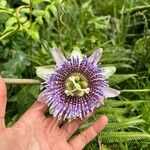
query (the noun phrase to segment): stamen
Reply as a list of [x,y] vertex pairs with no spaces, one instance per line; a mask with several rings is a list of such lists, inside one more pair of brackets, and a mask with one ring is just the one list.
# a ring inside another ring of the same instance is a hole
[[67,79],[65,84],[66,86],[65,94],[68,96],[82,96],[89,93],[90,89],[88,86],[88,82],[86,78],[82,75],[78,73],[76,73],[72,75]]

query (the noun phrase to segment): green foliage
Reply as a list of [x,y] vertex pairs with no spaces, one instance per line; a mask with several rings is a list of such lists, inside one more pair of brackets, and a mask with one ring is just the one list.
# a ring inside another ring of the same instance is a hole
[[[138,100],[132,101],[126,101],[112,100],[108,100],[104,103],[106,104],[100,108],[96,109],[95,113],[93,117],[96,118],[104,114],[108,116],[110,122],[106,128],[102,132],[99,136],[98,139],[104,143],[113,143],[117,142],[119,143],[135,140],[139,140],[143,139],[148,140],[150,139],[150,135],[144,131],[143,130],[141,126],[142,125],[146,123],[147,122],[143,119],[141,119],[141,116],[137,116],[135,113],[137,108],[139,105],[148,103],[148,101],[142,101]],[[90,120],[80,127],[81,131],[82,130],[89,126],[91,124]]]
[[[116,88],[121,90],[126,89],[149,89],[150,85],[150,29],[150,4],[149,0],[100,0],[85,0],[81,1],[75,0],[68,0],[64,1],[60,0],[17,0],[13,1],[9,0],[0,0],[0,75],[4,77],[17,78],[37,78],[35,74],[36,70],[35,67],[45,66],[54,64],[50,51],[53,46],[56,46],[62,49],[67,58],[74,47],[77,47],[81,49],[82,53],[89,55],[97,48],[102,47],[104,51],[101,61],[103,67],[112,66],[116,66],[116,74],[109,79],[110,84]],[[148,150],[150,143],[150,119],[149,115],[150,105],[150,97],[148,92],[142,92],[138,93],[133,90],[130,93],[124,92],[115,100],[107,100],[104,106],[97,108],[93,117],[82,126],[79,130],[83,130],[102,114],[106,114],[109,118],[109,124],[105,130],[97,138],[87,145],[85,149],[113,149],[111,150],[121,149],[125,150],[132,149]],[[40,87],[35,85],[8,85],[8,101],[6,119],[7,126],[11,126],[32,103],[37,97],[40,91]]]
[[103,133],[102,132],[101,137],[104,141],[111,142],[126,142],[132,140],[137,140],[146,138],[149,139],[150,137],[150,135],[148,134],[146,134],[138,132],[111,132],[107,133]]

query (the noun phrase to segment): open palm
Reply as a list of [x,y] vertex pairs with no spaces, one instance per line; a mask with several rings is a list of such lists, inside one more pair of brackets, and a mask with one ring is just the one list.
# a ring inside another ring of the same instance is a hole
[[61,122],[63,121],[56,119],[58,118],[50,117],[45,117],[44,113],[47,109],[46,105],[37,101],[33,104],[23,116],[10,128],[6,128],[4,122],[5,111],[6,105],[6,87],[4,82],[2,78],[0,76],[0,148],[3,150],[80,150],[89,142],[104,128],[108,121],[107,117],[104,116],[94,122],[91,126],[74,138],[70,139],[72,135],[78,128],[87,118],[81,121],[80,119],[76,119],[60,127]]

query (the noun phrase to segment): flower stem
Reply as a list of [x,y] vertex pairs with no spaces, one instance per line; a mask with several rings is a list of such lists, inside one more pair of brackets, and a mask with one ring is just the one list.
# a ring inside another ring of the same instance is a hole
[[8,84],[31,84],[31,85],[35,84],[39,84],[42,83],[38,80],[32,79],[14,79],[8,78],[4,78],[5,83]]
[[125,90],[121,90],[121,92],[150,92],[150,89],[123,89]]

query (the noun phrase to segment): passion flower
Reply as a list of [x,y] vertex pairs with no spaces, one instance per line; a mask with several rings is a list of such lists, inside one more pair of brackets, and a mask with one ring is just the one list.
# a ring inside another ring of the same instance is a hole
[[110,67],[100,68],[97,64],[102,54],[103,50],[101,49],[96,50],[88,59],[85,55],[83,56],[78,48],[74,49],[69,59],[66,59],[59,49],[53,47],[52,51],[52,55],[56,63],[56,67],[53,69],[49,67],[38,67],[36,72],[39,77],[45,80],[42,84],[44,91],[38,96],[38,101],[46,103],[49,107],[50,112],[52,113],[54,117],[65,119],[83,118],[87,116],[93,112],[94,108],[99,106],[104,103],[104,99],[117,96],[120,92],[117,90],[110,88],[106,79],[115,72],[115,67]]

